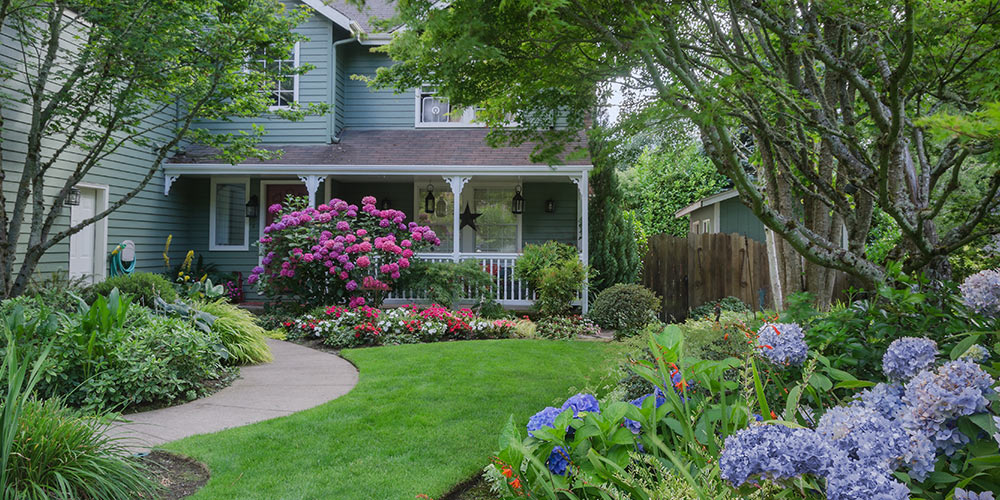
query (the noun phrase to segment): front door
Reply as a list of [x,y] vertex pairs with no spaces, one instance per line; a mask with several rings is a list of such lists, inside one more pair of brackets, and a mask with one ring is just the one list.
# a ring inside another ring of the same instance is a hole
[[267,211],[266,208],[274,204],[284,204],[287,195],[307,197],[309,192],[303,183],[296,183],[294,184],[267,184],[265,188],[265,225],[270,225],[274,220],[274,215]]
[[[97,268],[97,224],[89,224],[80,231],[70,236],[70,251],[69,274],[70,278],[84,278],[89,282],[94,282]],[[80,188],[80,205],[72,206],[70,216],[71,224],[75,225],[95,215],[98,205],[98,189]]]

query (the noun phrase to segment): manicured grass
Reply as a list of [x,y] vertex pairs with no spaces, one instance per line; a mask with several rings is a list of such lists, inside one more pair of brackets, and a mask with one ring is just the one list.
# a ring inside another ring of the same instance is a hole
[[192,498],[207,499],[412,499],[421,492],[436,498],[483,468],[496,448],[499,430],[511,414],[521,423],[544,406],[561,403],[573,389],[597,385],[606,372],[605,365],[619,347],[606,343],[511,340],[406,345],[344,351],[344,356],[360,368],[360,382],[350,393],[327,404],[286,417],[208,435],[191,437],[163,447],[208,463],[212,476],[206,487]]

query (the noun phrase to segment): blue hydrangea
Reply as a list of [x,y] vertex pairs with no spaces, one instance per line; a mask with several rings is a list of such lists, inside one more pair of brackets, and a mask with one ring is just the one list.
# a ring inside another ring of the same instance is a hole
[[911,407],[903,416],[903,425],[912,430],[924,434],[939,449],[950,455],[967,442],[968,438],[956,428],[955,421],[958,417],[970,415],[986,411],[988,402],[985,396],[990,393],[994,381],[979,365],[967,360],[956,360],[945,364],[934,371],[924,371],[914,377],[905,387],[904,401]]
[[974,344],[967,349],[963,354],[959,356],[959,359],[965,359],[979,364],[986,362],[990,356],[989,351],[980,345]]
[[589,394],[579,393],[569,398],[562,406],[563,411],[571,409],[573,410],[573,416],[576,417],[581,412],[591,412],[598,413],[600,412],[598,400],[593,395]]
[[534,437],[533,431],[541,429],[545,427],[554,428],[554,422],[557,416],[561,414],[563,410],[553,407],[546,407],[531,417],[526,427],[529,435]]
[[[654,392],[639,397],[629,402],[633,405],[641,409],[643,404],[648,397],[655,396],[655,407],[658,408],[666,402],[666,399],[662,392],[658,388],[654,388]],[[627,418],[625,418],[623,425],[629,429],[634,434],[639,434],[641,430],[641,423]]]
[[801,365],[807,357],[807,346],[804,340],[804,332],[798,324],[790,323],[766,323],[757,331],[757,353],[769,361],[778,365]]
[[560,446],[556,446],[552,451],[546,461],[547,468],[554,474],[559,475],[565,475],[568,467],[570,463],[568,455],[565,449]]
[[991,270],[985,270],[967,277],[959,287],[965,304],[971,309],[985,316],[996,318],[1000,316],[1000,268]]
[[826,491],[828,500],[910,500],[910,491],[906,486],[893,478],[888,472],[874,469],[856,460],[848,459],[836,464],[836,468],[827,479],[827,487]]
[[855,403],[870,408],[874,409],[891,421],[900,417],[907,408],[906,404],[903,400],[904,390],[902,386],[893,384],[880,383],[872,388],[864,391],[859,396],[859,400]]
[[911,379],[918,373],[932,366],[938,353],[937,343],[932,340],[924,338],[905,337],[892,341],[883,357],[883,372],[891,381],[905,382]]
[[829,440],[851,458],[859,461],[863,464],[888,472],[898,467],[909,450],[909,437],[902,427],[886,418],[874,409],[856,405],[832,408],[823,415],[816,429],[817,433]]
[[909,407],[903,400],[905,392],[902,386],[891,384],[880,383],[873,388],[863,391],[853,405],[868,408],[877,412],[895,426],[901,427],[907,434],[907,447],[901,457],[901,461],[909,470],[910,475],[921,482],[929,473],[933,471],[936,460],[936,448],[926,435],[903,424],[903,416],[909,411]]
[[987,492],[977,493],[960,488],[956,488],[953,495],[953,500],[996,500],[992,492]]
[[721,477],[735,486],[739,486],[758,476],[774,480],[790,479],[805,474],[810,474],[825,477],[832,472],[836,464],[850,460],[846,454],[811,429],[794,429],[780,425],[763,425],[747,428],[727,437],[724,448],[719,459]]

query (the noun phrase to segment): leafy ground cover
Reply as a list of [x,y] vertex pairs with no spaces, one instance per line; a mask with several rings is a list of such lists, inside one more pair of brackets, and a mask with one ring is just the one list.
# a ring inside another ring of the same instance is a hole
[[481,470],[497,447],[496,430],[513,414],[515,421],[523,422],[540,407],[561,402],[576,388],[602,386],[607,373],[604,362],[617,354],[619,346],[596,342],[563,342],[516,340],[490,340],[390,346],[342,351],[342,355],[357,365],[361,374],[359,384],[350,393],[327,404],[290,416],[209,435],[195,436],[169,444],[164,447],[207,463],[213,474],[206,487],[193,497],[197,499],[226,498],[412,498],[421,493],[437,497]]

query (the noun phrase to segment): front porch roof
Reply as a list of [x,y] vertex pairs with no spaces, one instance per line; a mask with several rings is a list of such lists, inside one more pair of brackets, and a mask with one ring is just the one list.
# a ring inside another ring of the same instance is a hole
[[[439,166],[526,166],[545,167],[544,163],[532,162],[531,155],[538,143],[529,142],[513,147],[491,147],[486,141],[487,128],[456,129],[344,130],[338,144],[297,144],[263,147],[267,149],[285,151],[281,157],[271,160],[248,159],[240,165],[316,165],[367,166],[412,165]],[[173,157],[169,164],[211,164],[219,162],[216,149],[194,145]],[[561,157],[562,165],[588,165],[592,162],[586,154],[586,143],[583,137],[568,145],[567,152],[578,152]]]

